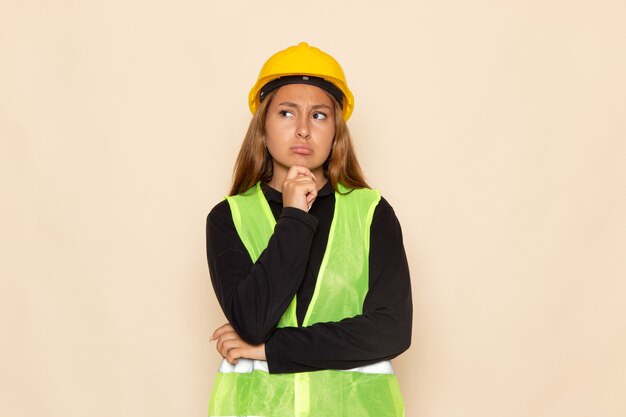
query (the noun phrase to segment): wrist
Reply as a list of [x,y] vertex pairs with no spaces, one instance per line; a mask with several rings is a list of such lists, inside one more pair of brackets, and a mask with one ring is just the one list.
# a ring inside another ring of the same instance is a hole
[[259,360],[266,361],[265,346],[265,344],[263,344],[255,346],[253,354],[254,358],[254,359]]

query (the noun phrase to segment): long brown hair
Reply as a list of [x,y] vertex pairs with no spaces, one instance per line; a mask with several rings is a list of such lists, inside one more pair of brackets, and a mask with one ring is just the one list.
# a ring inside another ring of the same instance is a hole
[[[265,145],[265,122],[268,109],[277,90],[272,92],[263,100],[253,116],[238,155],[233,172],[233,183],[229,195],[234,195],[242,193],[254,186],[258,181],[269,182],[273,175],[273,160]],[[330,181],[334,190],[338,190],[339,182],[350,189],[357,188],[370,188],[365,180],[353,147],[350,132],[337,102],[329,93],[328,95],[333,103],[335,119],[335,133],[331,152],[323,166],[325,175]]]

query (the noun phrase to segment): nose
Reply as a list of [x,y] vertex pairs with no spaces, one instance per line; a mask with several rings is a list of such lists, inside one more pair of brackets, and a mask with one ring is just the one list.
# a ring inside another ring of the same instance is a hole
[[306,118],[302,118],[299,122],[296,128],[296,136],[299,138],[308,139],[311,137],[311,133],[309,124],[309,120]]

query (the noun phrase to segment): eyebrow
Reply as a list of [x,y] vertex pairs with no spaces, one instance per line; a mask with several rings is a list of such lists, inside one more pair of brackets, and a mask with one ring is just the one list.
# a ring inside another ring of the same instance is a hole
[[[329,106],[324,104],[317,104],[312,106],[312,109],[316,109],[325,108],[331,110],[333,109]],[[290,102],[282,102],[278,104],[281,105],[282,105],[295,108],[299,107],[296,103]]]

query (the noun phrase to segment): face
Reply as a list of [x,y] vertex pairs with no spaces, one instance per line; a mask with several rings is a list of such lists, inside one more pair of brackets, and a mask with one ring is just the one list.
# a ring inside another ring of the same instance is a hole
[[315,174],[318,179],[323,175],[323,165],[331,152],[335,131],[334,104],[325,91],[318,87],[305,84],[290,84],[279,88],[268,108],[265,124],[266,134],[266,146],[273,159],[275,177],[284,177],[291,166],[298,165],[307,167]]

